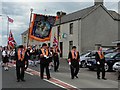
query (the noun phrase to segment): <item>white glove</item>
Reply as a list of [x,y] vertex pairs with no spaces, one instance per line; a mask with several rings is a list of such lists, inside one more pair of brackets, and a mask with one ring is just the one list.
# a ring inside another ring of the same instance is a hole
[[45,58],[48,58],[46,57],[48,56],[44,55]]
[[79,62],[79,65],[81,65],[81,62]]
[[100,62],[97,62],[98,65],[100,65]]
[[32,50],[30,50],[30,53],[32,53]]
[[71,65],[71,62],[69,62],[69,65]]
[[107,64],[108,63],[105,63],[105,67]]
[[46,57],[47,60],[49,57]]
[[28,65],[25,65],[25,69],[27,66]]

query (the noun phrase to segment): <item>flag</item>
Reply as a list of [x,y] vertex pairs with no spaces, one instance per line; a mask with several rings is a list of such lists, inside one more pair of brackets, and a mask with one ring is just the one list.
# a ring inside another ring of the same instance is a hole
[[16,45],[16,43],[13,36],[12,32],[10,31],[8,39],[8,45],[10,48],[14,48]]
[[51,31],[54,24],[56,20],[56,16],[49,16],[38,14],[34,14],[33,16],[33,20],[31,24],[30,29],[29,38],[36,40],[41,42],[50,41],[51,35]]
[[12,23],[13,23],[14,20],[8,17],[8,21]]
[[58,41],[55,34],[54,33],[53,44],[54,45],[57,47],[58,45]]

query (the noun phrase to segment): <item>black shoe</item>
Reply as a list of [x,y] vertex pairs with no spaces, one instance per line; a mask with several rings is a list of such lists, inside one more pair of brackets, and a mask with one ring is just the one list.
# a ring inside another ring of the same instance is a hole
[[100,77],[98,77],[96,78],[100,80]]
[[116,79],[119,80],[120,80],[120,78]]
[[73,79],[74,79],[74,77],[70,78]]
[[47,80],[50,80],[51,78],[52,77],[48,77]]
[[108,80],[106,78],[102,78],[104,80]]
[[20,82],[20,80],[15,81],[18,82]]
[[55,72],[59,72],[59,70],[55,70]]
[[78,78],[78,76],[74,76],[77,78]]
[[27,80],[21,79],[21,81],[25,82]]

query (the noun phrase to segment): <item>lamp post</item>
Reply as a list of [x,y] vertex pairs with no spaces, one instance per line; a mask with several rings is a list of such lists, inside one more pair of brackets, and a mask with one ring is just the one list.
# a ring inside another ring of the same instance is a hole
[[29,40],[30,28],[32,16],[33,8],[31,8],[30,11],[31,12],[30,15],[30,20],[28,32],[28,37],[27,46],[27,48],[29,44]]

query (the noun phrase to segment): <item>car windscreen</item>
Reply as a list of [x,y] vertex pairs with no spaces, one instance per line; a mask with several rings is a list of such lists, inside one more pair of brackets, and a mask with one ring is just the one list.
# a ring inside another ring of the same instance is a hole
[[112,57],[116,56],[117,53],[109,53],[105,55],[105,58],[114,58]]
[[89,53],[90,52],[84,52],[86,53],[81,53],[80,56],[83,56]]

